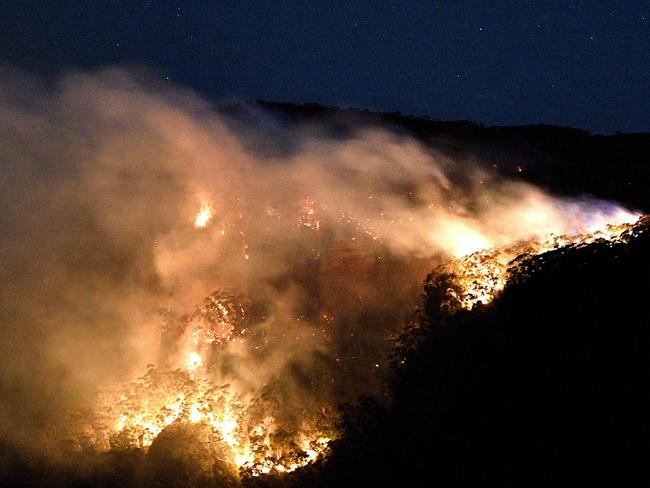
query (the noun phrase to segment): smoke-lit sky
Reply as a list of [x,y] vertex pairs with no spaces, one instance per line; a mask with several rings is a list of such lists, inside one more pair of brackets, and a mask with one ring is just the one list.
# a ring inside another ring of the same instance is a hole
[[91,68],[108,64],[136,63],[159,69],[161,79],[168,77],[217,101],[234,98],[347,105],[430,116],[437,119],[469,119],[491,124],[545,123],[579,127],[601,132],[650,130],[650,2],[632,0],[598,1],[416,1],[354,2],[221,0],[217,2],[148,1],[95,2],[4,0],[0,20],[0,60],[45,74],[56,74],[74,67]]

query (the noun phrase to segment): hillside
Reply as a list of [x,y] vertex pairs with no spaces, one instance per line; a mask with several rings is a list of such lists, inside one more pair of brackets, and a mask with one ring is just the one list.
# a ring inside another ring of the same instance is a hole
[[[426,486],[439,482],[496,480],[521,485],[559,480],[568,469],[571,480],[592,482],[606,477],[621,484],[632,476],[633,461],[619,459],[612,450],[642,446],[650,431],[642,400],[648,393],[647,281],[650,219],[646,216],[631,228],[633,219],[650,208],[648,193],[650,134],[597,135],[574,129],[548,126],[486,127],[470,122],[446,122],[352,109],[259,102],[221,107],[219,121],[237,127],[231,155],[220,145],[207,158],[216,189],[211,201],[186,207],[170,225],[169,240],[161,239],[147,212],[142,213],[143,228],[152,229],[152,255],[167,257],[182,292],[204,279],[212,286],[209,296],[176,306],[167,289],[155,289],[170,307],[158,310],[162,365],[148,365],[137,380],[103,396],[98,411],[55,410],[53,427],[26,441],[57,453],[52,459],[15,448],[11,438],[0,438],[0,480],[10,486]],[[464,172],[478,183],[482,165],[511,180],[535,183],[548,190],[546,223],[564,220],[546,233],[518,234],[519,226],[537,227],[537,220],[517,220],[527,185],[495,186],[493,196],[508,196],[507,205],[473,215],[488,185],[453,212],[446,212],[463,199],[468,188],[459,182],[456,194],[440,184],[425,203],[412,197],[432,166],[446,169],[444,157],[454,161],[447,182]],[[355,135],[374,128],[387,131],[385,140],[400,135],[415,138],[425,149],[409,140],[375,177],[387,191],[358,191],[370,178],[362,171],[326,180],[339,139],[365,148],[338,156],[352,168],[373,169],[373,156],[389,148]],[[100,219],[95,234],[80,225],[89,248],[74,245],[49,252],[54,256],[82,256],[70,269],[88,275],[86,289],[99,281],[92,271],[131,272],[130,261],[116,259],[113,268],[95,260],[111,242]],[[240,146],[246,149],[241,166],[261,155],[252,167],[257,184],[248,196],[231,191],[224,177],[241,157]],[[306,138],[316,152],[304,151],[304,161],[320,163],[266,176],[272,164],[284,166],[282,156],[302,153]],[[617,214],[633,218],[603,230],[592,223],[615,216],[608,202],[585,199],[589,205],[571,207],[588,195],[622,202]],[[386,174],[406,172],[413,157],[402,148],[416,146],[421,166],[402,184],[393,184]],[[244,404],[230,382],[246,378],[259,387]],[[14,383],[4,389],[7,395],[32,392],[30,384]],[[37,371],[34,376],[56,391],[56,378]],[[172,192],[155,180],[155,203]],[[575,457],[593,451],[599,457],[581,465]],[[29,396],[17,395],[12,412],[22,410]],[[499,240],[500,225],[513,233],[505,243]],[[134,233],[133,246],[144,249],[144,237]],[[384,199],[395,218],[374,203]],[[129,291],[123,282],[115,282],[115,292]],[[121,198],[109,191],[111,205]],[[292,174],[304,175],[287,186]],[[201,261],[211,251],[215,261]],[[229,155],[216,163],[213,155]]]
[[[255,103],[229,105],[221,108],[221,112],[245,119],[250,127],[265,127],[269,120],[254,109],[259,108],[272,115],[288,128],[314,131],[334,137],[341,137],[363,128],[387,128],[395,132],[414,137],[426,145],[451,157],[473,159],[483,162],[507,177],[523,179],[549,189],[556,193],[572,196],[587,194],[620,202],[642,210],[650,208],[650,196],[646,190],[650,177],[650,165],[647,158],[650,153],[650,133],[593,134],[581,129],[544,125],[502,126],[487,126],[469,121],[441,121],[395,113],[377,113],[362,109],[344,109],[314,104],[297,105],[259,101]],[[269,138],[277,135],[270,131]]]
[[612,244],[604,241],[565,247],[518,262],[502,295],[487,305],[443,315],[437,305],[446,290],[428,286],[424,312],[415,326],[404,334],[398,351],[390,407],[370,400],[350,409],[345,420],[347,435],[333,447],[330,463],[303,475],[296,485],[336,486],[346,483],[368,486],[387,486],[408,481],[409,486],[426,486],[443,481],[485,482],[489,480],[526,485],[556,481],[592,482],[604,480],[621,483],[639,478],[640,468],[626,453],[629,448],[643,447],[650,431],[645,399],[650,397],[648,385],[650,346],[645,307],[650,259],[650,220],[645,216],[633,229],[628,243]]

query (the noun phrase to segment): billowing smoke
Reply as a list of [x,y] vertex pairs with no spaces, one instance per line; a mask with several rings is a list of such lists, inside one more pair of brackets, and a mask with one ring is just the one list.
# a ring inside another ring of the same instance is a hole
[[145,74],[116,69],[69,73],[51,83],[6,67],[0,80],[0,251],[1,255],[0,428],[5,438],[25,447],[44,431],[52,441],[67,412],[95,408],[96,393],[142,376],[150,362],[163,369],[186,368],[193,377],[210,366],[210,377],[218,384],[229,384],[242,399],[272,386],[281,398],[278,408],[288,421],[297,422],[306,412],[379,391],[390,337],[400,330],[416,302],[422,277],[437,263],[484,248],[511,244],[534,236],[585,232],[603,225],[634,220],[635,215],[611,203],[556,198],[528,184],[501,179],[476,162],[451,160],[408,138],[383,130],[361,128],[349,137],[319,136],[318,131],[288,128],[262,113],[268,133],[279,135],[275,144],[185,89],[155,82]]

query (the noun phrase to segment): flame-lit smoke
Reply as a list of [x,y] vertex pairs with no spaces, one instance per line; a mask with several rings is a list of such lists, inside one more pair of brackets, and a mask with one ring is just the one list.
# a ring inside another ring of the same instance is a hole
[[350,137],[321,136],[312,129],[289,129],[251,108],[251,112],[266,123],[262,131],[282,135],[275,143],[231,116],[220,116],[207,102],[186,91],[114,68],[92,73],[68,73],[52,85],[10,69],[0,82],[1,256],[3,337],[0,343],[0,430],[16,444],[62,460],[68,451],[99,451],[137,447],[159,453],[174,434],[193,427],[227,471],[259,474],[294,470],[324,453],[336,433],[335,405],[380,388],[391,335],[397,334],[417,301],[421,279],[434,267],[455,258],[464,258],[463,273],[475,273],[456,297],[463,307],[490,300],[505,283],[504,266],[517,255],[507,250],[526,245],[541,253],[556,236],[574,236],[634,221],[638,215],[615,204],[595,200],[557,198],[527,183],[504,180],[476,162],[449,159],[404,136],[362,127]]

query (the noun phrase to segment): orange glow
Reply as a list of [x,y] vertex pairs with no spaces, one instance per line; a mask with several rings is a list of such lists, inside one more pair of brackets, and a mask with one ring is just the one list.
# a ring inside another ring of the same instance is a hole
[[209,204],[203,204],[198,212],[195,217],[194,224],[196,228],[205,228],[213,215],[211,207]]

